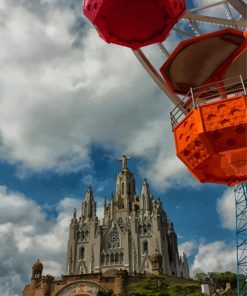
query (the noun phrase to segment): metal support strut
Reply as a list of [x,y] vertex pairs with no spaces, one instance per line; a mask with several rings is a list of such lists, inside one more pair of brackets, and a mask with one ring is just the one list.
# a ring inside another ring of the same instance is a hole
[[247,183],[243,184],[239,184],[234,187],[235,202],[236,208],[236,231],[237,253],[237,286],[238,296],[247,296]]

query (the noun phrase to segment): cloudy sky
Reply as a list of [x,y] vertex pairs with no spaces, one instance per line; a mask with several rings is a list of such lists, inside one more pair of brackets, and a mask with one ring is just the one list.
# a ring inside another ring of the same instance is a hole
[[[81,0],[0,0],[0,136],[0,296],[20,296],[25,284],[30,280],[32,263],[39,257],[45,265],[44,272],[57,276],[66,271],[64,267],[69,221],[74,207],[79,208],[88,185],[92,185],[99,209],[98,214],[102,215],[102,200],[105,195],[109,198],[114,188],[115,177],[121,165],[114,160],[125,153],[134,157],[129,166],[136,176],[138,193],[143,179],[147,178],[154,196],[161,198],[167,213],[175,225],[181,250],[189,255],[191,274],[201,271],[214,271],[235,270],[235,234],[234,199],[232,190],[224,186],[198,184],[175,156],[173,140],[169,119],[169,111],[173,107],[145,72],[129,49],[104,43],[81,13]],[[145,49],[154,63],[161,64],[163,58],[160,51],[152,47]],[[166,45],[171,50],[181,37],[172,33]]]

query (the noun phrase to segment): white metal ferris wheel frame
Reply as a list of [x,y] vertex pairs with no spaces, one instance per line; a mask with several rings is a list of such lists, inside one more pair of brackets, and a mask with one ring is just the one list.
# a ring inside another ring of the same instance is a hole
[[[225,27],[232,27],[236,29],[242,30],[247,28],[247,4],[242,0],[220,0],[201,7],[197,7],[186,11],[182,18],[184,20],[188,22],[192,30],[196,34],[174,27],[173,30],[189,38],[202,34],[197,24],[198,23],[207,23]],[[237,296],[247,296],[247,284],[243,286],[243,282],[246,283],[247,265],[247,188],[247,184],[241,184],[235,187],[236,220],[237,255]],[[176,105],[181,104],[182,100],[174,93],[170,90],[166,82],[161,75],[152,64],[144,53],[142,49],[132,51],[147,72],[160,88],[170,101]],[[203,14],[208,8],[223,6],[225,10],[226,18],[214,17]],[[164,43],[157,44],[166,58],[170,56],[164,41]],[[239,18],[234,19],[232,12],[232,7]],[[185,114],[188,112],[184,109],[180,111]]]
[[[197,25],[198,22],[203,23],[207,23],[225,27],[231,27],[242,30],[247,28],[247,4],[242,0],[220,0],[222,1],[213,2],[207,5],[186,10],[185,14],[183,15],[182,20],[186,20],[189,24],[192,29],[195,33],[195,35],[191,34],[191,32],[174,27],[173,30],[185,36],[190,38],[196,35],[201,35],[201,32]],[[171,102],[177,105],[181,103],[181,100],[175,93],[171,92],[166,82],[161,75],[152,64],[144,53],[142,49],[134,50],[133,51],[134,54],[139,61],[147,72]],[[214,17],[203,14],[203,12],[206,12],[209,8],[223,6],[225,10],[226,18]],[[168,51],[163,43],[158,43],[158,45],[165,57],[170,56]],[[231,7],[235,10],[238,15],[238,19],[234,19],[232,14]],[[186,114],[186,110],[183,110],[184,114]],[[200,14],[196,13],[200,11]]]

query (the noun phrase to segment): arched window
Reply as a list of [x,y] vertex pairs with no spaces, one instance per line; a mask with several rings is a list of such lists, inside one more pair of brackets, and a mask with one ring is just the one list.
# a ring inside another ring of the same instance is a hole
[[119,264],[119,257],[118,253],[116,253],[115,258],[115,264]]
[[128,194],[131,194],[131,187],[129,182],[128,185]]
[[124,194],[124,183],[122,181],[122,194]]
[[106,261],[105,264],[108,265],[109,263],[109,255],[107,253],[106,257]]
[[111,254],[110,257],[110,263],[113,264],[114,262],[114,254]]
[[79,257],[80,259],[84,259],[85,253],[85,248],[83,247],[81,247],[79,253]]
[[143,229],[143,234],[146,235],[147,233],[147,227],[145,223]]
[[148,241],[144,241],[143,244],[143,254],[148,254]]
[[123,258],[124,254],[122,253],[121,252],[119,258],[120,256],[119,261],[119,263],[122,264],[123,262]]

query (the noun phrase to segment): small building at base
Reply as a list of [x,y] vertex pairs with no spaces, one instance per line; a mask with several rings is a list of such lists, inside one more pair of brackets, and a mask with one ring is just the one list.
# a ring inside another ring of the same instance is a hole
[[[32,277],[30,284],[26,285],[23,292],[23,296],[97,296],[99,291],[114,291],[114,294],[119,295],[125,292],[126,285],[132,280],[128,278],[128,272],[120,270],[113,275],[103,276],[100,273],[96,274],[66,275],[62,275],[60,279],[56,279],[51,275]],[[144,277],[144,275],[137,275],[140,279]]]

